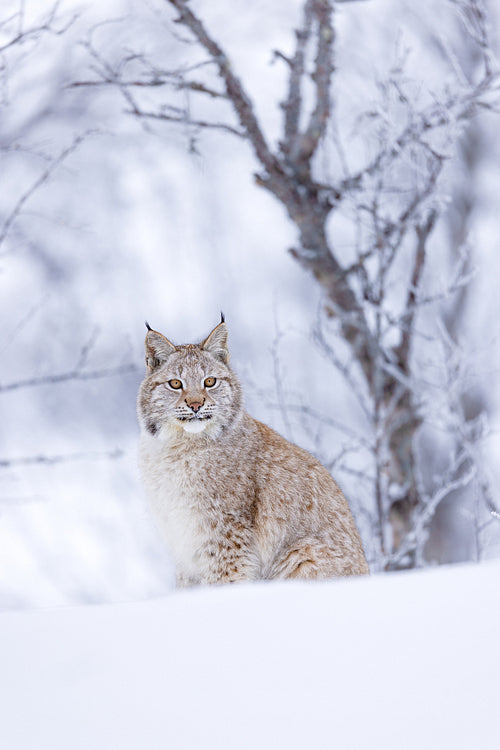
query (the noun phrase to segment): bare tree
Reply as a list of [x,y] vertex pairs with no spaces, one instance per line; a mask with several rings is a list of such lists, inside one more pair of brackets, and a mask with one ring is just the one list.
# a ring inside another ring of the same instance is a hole
[[[204,54],[201,60],[172,70],[143,56],[131,53],[114,64],[89,42],[96,78],[76,85],[113,85],[121,90],[130,113],[144,121],[173,123],[188,127],[193,138],[208,128],[234,135],[252,147],[258,166],[254,180],[282,204],[297,230],[298,243],[289,253],[315,280],[324,293],[324,316],[315,333],[317,342],[336,365],[354,393],[369,428],[367,442],[374,470],[368,478],[372,503],[365,507],[376,539],[375,566],[390,569],[422,563],[427,530],[439,505],[452,493],[469,485],[478,472],[471,445],[477,435],[467,424],[467,415],[448,404],[448,416],[454,409],[464,430],[437,478],[426,478],[422,460],[432,449],[432,435],[425,429],[429,412],[429,385],[417,354],[440,340],[445,347],[452,339],[426,323],[440,303],[460,307],[472,271],[464,237],[453,237],[457,255],[447,284],[431,288],[426,277],[448,208],[443,189],[444,177],[470,124],[482,113],[498,111],[500,77],[491,51],[486,10],[482,0],[457,0],[449,3],[461,19],[468,46],[474,48],[475,66],[468,74],[450,57],[456,82],[437,91],[421,90],[407,72],[403,53],[379,84],[379,100],[368,103],[359,120],[367,147],[363,166],[351,170],[348,146],[339,135],[335,118],[334,78],[343,76],[334,66],[336,4],[333,0],[305,0],[291,55],[275,49],[273,57],[287,69],[287,87],[280,104],[283,114],[281,138],[275,146],[269,141],[248,93],[228,55],[187,0],[167,0],[177,14],[174,23],[189,34],[189,42]],[[350,224],[353,240],[348,250],[336,242],[337,219]],[[220,103],[220,118],[211,119],[195,108],[202,99]],[[320,156],[328,150],[335,153],[337,166],[334,176],[323,173]],[[348,356],[339,356],[331,342],[332,330],[346,344]],[[164,91],[158,104],[151,104],[143,92]],[[484,484],[482,503],[498,512]]]

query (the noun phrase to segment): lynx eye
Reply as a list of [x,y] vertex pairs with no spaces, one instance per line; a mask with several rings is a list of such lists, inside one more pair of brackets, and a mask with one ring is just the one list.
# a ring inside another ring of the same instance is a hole
[[172,379],[168,381],[168,384],[172,389],[177,390],[182,388],[182,382],[178,379]]
[[205,379],[204,384],[205,387],[210,388],[214,386],[216,382],[216,378],[214,377],[209,377]]

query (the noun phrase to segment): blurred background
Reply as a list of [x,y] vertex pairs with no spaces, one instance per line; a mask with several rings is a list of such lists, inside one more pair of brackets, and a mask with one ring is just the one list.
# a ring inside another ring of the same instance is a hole
[[[258,185],[253,175],[259,168],[249,143],[225,131],[135,117],[123,86],[102,82],[106,65],[116,73],[133,59],[162,71],[198,64],[203,57],[167,3],[104,0],[100,3],[4,1],[0,12],[0,307],[0,607],[12,608],[139,599],[160,596],[173,586],[168,555],[148,513],[136,467],[137,425],[134,400],[143,374],[144,320],[178,344],[202,339],[225,313],[234,367],[244,384],[247,411],[319,456],[329,466],[351,502],[373,569],[383,569],[374,540],[370,459],[360,447],[369,428],[338,365],[317,342],[324,301],[320,287],[287,251],[297,243],[297,230],[278,201]],[[426,414],[442,415],[448,389],[442,363],[454,363],[478,436],[473,453],[479,467],[453,492],[443,493],[425,524],[425,565],[499,556],[500,520],[494,516],[499,485],[497,318],[500,311],[497,216],[500,206],[498,116],[494,104],[465,132],[454,122],[448,165],[436,201],[441,214],[425,278],[427,302],[420,319],[426,373],[434,369],[433,386],[426,395]],[[387,94],[383,84],[397,70],[416,98],[466,88],[461,76],[476,60],[460,31],[467,3],[414,3],[398,0],[336,3],[334,94],[336,125],[345,134],[346,152],[352,171],[363,161],[365,132]],[[280,138],[288,68],[272,52],[291,53],[302,14],[302,1],[257,2],[199,0],[191,4],[226,51],[246,87],[270,144]],[[353,221],[348,212],[331,228],[347,266],[353,261]],[[340,156],[325,142],[316,168],[321,175],[335,174]],[[452,450],[454,423],[442,422],[438,453],[445,457]],[[446,462],[424,454],[422,462],[433,482]],[[490,23],[488,58],[494,67],[497,25]],[[469,252],[465,263],[449,249],[466,244]],[[202,117],[211,117],[219,103],[207,99]],[[460,266],[460,283],[445,298],[440,292],[451,285]],[[150,102],[160,108],[163,91],[149,90]],[[460,328],[450,345],[450,319]],[[181,90],[182,111],[192,106]],[[427,347],[432,326],[438,333]]]

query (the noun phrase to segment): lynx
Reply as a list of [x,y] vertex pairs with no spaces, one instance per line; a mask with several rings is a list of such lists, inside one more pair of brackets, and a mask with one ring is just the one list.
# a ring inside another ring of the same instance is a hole
[[140,464],[146,491],[175,564],[177,585],[184,586],[267,579],[321,579],[368,573],[368,568],[357,529],[342,492],[327,470],[311,455],[250,416],[243,410],[240,384],[229,364],[228,331],[222,315],[221,323],[199,344],[174,345],[161,334],[149,327],[145,342],[147,371],[138,393],[138,414],[141,427]]

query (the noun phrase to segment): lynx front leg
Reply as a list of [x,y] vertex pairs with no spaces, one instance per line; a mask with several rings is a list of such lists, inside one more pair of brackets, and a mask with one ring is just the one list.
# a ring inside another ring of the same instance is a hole
[[215,540],[211,540],[202,551],[203,560],[201,566],[202,571],[201,583],[208,584],[217,584],[241,582],[259,579],[260,567],[258,557],[252,545],[247,539],[245,544],[232,530]]
[[176,588],[186,588],[199,585],[204,585],[230,583],[252,580],[251,576],[248,573],[247,566],[228,563],[220,560],[218,564],[210,564],[202,566],[203,572],[196,576],[184,574],[178,571],[176,575]]
[[311,539],[304,539],[289,547],[274,561],[269,578],[302,579],[308,580],[333,578],[351,574],[355,571],[348,569],[347,561],[332,548],[319,540]]
[[203,578],[202,583],[205,584],[228,584],[248,581],[250,580],[255,580],[242,570],[234,569],[214,571]]
[[201,575],[201,584],[214,584],[231,583],[255,580],[261,577],[261,570],[260,559],[256,550],[255,540],[251,525],[251,520],[246,513],[230,511],[226,509],[219,514],[218,518],[212,520],[204,543],[197,553],[197,565]]
[[258,566],[254,557],[247,553],[236,556],[223,554],[214,556],[211,560],[204,575],[202,575],[201,583],[206,584],[220,584],[242,582],[259,579],[258,570]]

